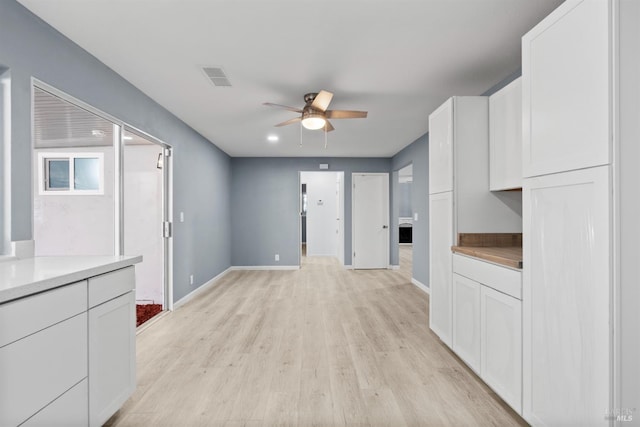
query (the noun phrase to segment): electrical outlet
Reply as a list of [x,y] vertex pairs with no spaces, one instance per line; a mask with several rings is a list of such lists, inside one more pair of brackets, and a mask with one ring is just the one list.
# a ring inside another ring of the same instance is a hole
[[416,211],[414,214],[414,221],[418,221],[418,214]]
[[194,277],[192,273],[189,277],[190,285],[193,285],[194,283]]
[[275,254],[275,261],[279,261],[280,259],[279,254]]
[[180,222],[183,223],[184,221],[184,212],[180,212]]

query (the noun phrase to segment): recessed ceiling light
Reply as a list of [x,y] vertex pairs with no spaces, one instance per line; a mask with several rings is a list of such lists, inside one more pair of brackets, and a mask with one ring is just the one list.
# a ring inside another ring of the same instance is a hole
[[276,135],[269,135],[267,138],[268,141],[271,142],[277,142],[279,139],[280,138]]

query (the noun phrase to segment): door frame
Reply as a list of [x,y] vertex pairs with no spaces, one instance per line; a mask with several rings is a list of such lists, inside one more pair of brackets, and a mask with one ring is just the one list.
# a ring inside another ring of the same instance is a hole
[[352,243],[351,247],[352,261],[351,265],[353,269],[357,269],[356,262],[353,253],[355,252],[356,232],[355,221],[354,221],[356,209],[355,204],[356,199],[355,196],[356,189],[355,184],[355,176],[382,176],[386,177],[387,186],[386,187],[386,191],[387,209],[385,210],[385,214],[387,226],[385,250],[386,256],[386,266],[382,268],[391,269],[390,260],[390,211],[390,197],[389,172],[378,172],[374,173],[366,172],[356,172],[351,174],[351,187],[352,191],[351,198],[351,227]]
[[[123,134],[125,128],[145,138],[170,150],[171,154],[163,157],[163,170],[166,166],[165,181],[165,220],[173,224],[173,146],[105,112],[100,110],[85,102],[34,77],[31,77],[31,137],[30,146],[32,161],[34,152],[34,91],[36,87],[110,122],[115,126],[118,126],[118,142],[113,144],[115,161],[114,176],[115,182],[114,206],[115,212],[114,223],[114,249],[115,255],[122,256],[124,252],[124,209],[123,204],[124,172],[123,165],[124,143]],[[165,239],[164,270],[165,281],[164,286],[164,300],[163,305],[166,310],[173,311],[173,237],[171,232],[171,237]],[[34,237],[33,208],[32,210],[31,232]],[[31,201],[34,196],[34,185],[30,185]]]
[[[344,190],[345,172],[342,170],[299,170],[298,173],[297,187],[298,197],[298,237],[297,241],[298,251],[298,266],[301,267],[302,247],[302,208],[303,204],[302,191],[302,173],[327,173],[342,174],[341,185],[341,192],[340,196],[342,201],[341,219],[342,239],[339,243],[339,249],[342,248],[342,259],[336,256],[342,266],[345,266],[345,235],[344,231],[345,213],[345,205],[346,195]],[[308,222],[307,224],[307,238],[308,236]],[[338,256],[340,252],[338,251]]]
[[125,123],[121,128],[120,149],[120,168],[119,172],[120,192],[120,212],[121,218],[120,225],[120,255],[124,255],[124,159],[124,149],[125,145],[123,136],[125,131],[136,134],[157,146],[162,147],[163,195],[163,222],[169,222],[171,231],[168,237],[163,238],[163,307],[164,310],[173,311],[173,215],[173,147],[169,144],[143,131]]

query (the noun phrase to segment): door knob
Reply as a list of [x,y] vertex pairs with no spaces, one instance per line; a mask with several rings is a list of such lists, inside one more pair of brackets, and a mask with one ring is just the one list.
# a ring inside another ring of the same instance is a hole
[[384,229],[388,229],[388,226],[387,225],[383,225],[382,228]]

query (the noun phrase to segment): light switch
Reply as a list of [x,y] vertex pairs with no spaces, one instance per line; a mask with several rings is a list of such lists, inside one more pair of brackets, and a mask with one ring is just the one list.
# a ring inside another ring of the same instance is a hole
[[414,221],[418,221],[418,214],[416,211],[414,214]]
[[183,223],[184,221],[184,212],[180,212],[180,222]]

